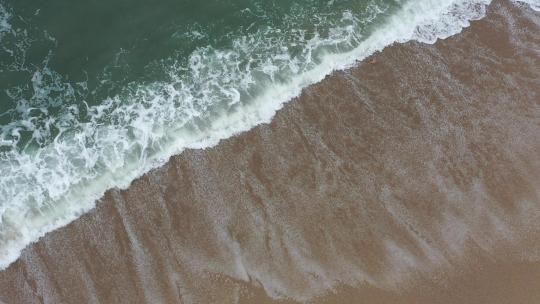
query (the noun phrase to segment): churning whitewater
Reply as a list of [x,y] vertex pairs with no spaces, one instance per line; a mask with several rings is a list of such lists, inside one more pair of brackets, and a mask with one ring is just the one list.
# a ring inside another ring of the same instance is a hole
[[[94,68],[74,71],[55,63],[56,57],[92,61],[84,56],[69,58],[66,43],[51,30],[33,22],[46,13],[38,10],[22,15],[14,3],[0,1],[0,169],[0,268],[5,268],[18,258],[22,249],[48,232],[67,224],[94,207],[95,203],[109,188],[126,188],[134,179],[164,163],[169,157],[189,148],[208,148],[224,139],[269,121],[284,103],[298,95],[304,87],[319,81],[334,71],[346,68],[389,45],[414,40],[430,44],[458,33],[471,21],[483,18],[489,0],[359,1],[304,1],[300,4],[286,4],[276,8],[255,0],[226,13],[228,20],[204,16],[176,27],[159,42],[133,39],[135,45],[147,43],[148,50],[113,45],[114,52],[94,60]],[[527,1],[534,9],[539,7],[537,2]],[[170,52],[160,52],[161,42]]]

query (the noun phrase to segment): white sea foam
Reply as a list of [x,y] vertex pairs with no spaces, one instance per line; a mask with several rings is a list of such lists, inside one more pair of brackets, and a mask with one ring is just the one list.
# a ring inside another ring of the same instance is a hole
[[540,0],[513,0],[513,2],[518,3],[524,3],[529,5],[532,9],[536,11],[540,11]]
[[0,43],[1,43],[4,36],[7,32],[11,31],[11,26],[9,22],[9,20],[11,17],[11,15],[5,7],[0,3]]
[[[65,225],[92,208],[106,190],[115,187],[126,188],[133,179],[164,163],[172,155],[178,154],[188,148],[206,148],[214,146],[221,140],[247,130],[261,123],[268,123],[285,102],[299,95],[302,89],[321,80],[333,71],[352,67],[356,62],[394,43],[415,40],[428,43],[456,34],[469,25],[469,21],[483,17],[489,0],[423,0],[408,2],[369,36],[363,37],[356,31],[361,21],[348,11],[343,12],[341,21],[329,30],[329,35],[307,35],[304,31],[291,29],[289,35],[303,47],[298,56],[292,56],[278,38],[281,34],[270,29],[236,39],[231,49],[223,50],[208,48],[199,49],[190,56],[188,67],[176,66],[170,67],[170,81],[130,87],[126,93],[106,100],[99,105],[81,109],[75,106],[67,107],[57,121],[46,120],[38,122],[30,117],[17,122],[18,126],[5,126],[0,136],[0,144],[14,147],[0,158],[0,258],[0,267],[4,268],[17,259],[24,247],[50,231]],[[49,98],[50,89],[60,94],[58,98],[74,98],[73,87],[62,82],[61,78],[45,66],[42,70],[36,71],[32,80],[37,94],[32,98]],[[53,140],[37,150],[21,152],[15,148],[21,129],[33,131],[33,137],[37,142],[53,129],[59,130]],[[387,8],[373,6],[370,13],[376,16]],[[82,110],[88,112],[87,121],[79,122],[77,118]]]

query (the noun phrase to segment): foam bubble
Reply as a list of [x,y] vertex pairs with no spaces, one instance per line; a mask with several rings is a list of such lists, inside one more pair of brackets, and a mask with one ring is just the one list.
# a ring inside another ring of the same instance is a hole
[[5,33],[11,30],[11,26],[9,22],[9,20],[11,16],[4,6],[0,3],[0,42],[3,37]]
[[521,3],[528,4],[532,9],[536,11],[540,11],[540,0],[513,0],[513,2],[517,3]]

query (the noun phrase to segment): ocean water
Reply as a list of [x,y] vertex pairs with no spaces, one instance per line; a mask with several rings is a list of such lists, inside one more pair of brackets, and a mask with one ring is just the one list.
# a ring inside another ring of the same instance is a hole
[[[239,0],[216,1],[164,0],[157,2],[117,0],[105,1],[53,0],[39,3],[27,0],[0,0],[0,268],[4,268],[17,259],[22,249],[49,231],[65,225],[92,208],[107,189],[127,187],[133,179],[162,164],[171,156],[190,148],[206,148],[261,123],[267,123],[282,105],[299,94],[303,88],[321,80],[333,71],[346,68],[389,45],[414,40],[430,44],[459,32],[472,21],[483,17],[490,0],[309,0],[287,1]],[[538,2],[526,1],[532,8],[539,8]]]

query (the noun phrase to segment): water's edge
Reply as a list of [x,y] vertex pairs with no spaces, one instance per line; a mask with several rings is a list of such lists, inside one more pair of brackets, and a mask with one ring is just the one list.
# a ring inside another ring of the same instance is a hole
[[[413,21],[405,26],[401,24],[404,16],[398,15],[384,27],[380,29],[357,48],[345,54],[326,56],[324,61],[314,70],[297,78],[286,86],[277,86],[268,89],[268,93],[233,114],[212,122],[208,132],[195,137],[184,134],[177,136],[176,140],[162,150],[140,168],[128,168],[109,176],[103,176],[90,185],[83,185],[63,198],[55,207],[52,216],[54,220],[50,223],[51,214],[38,215],[33,219],[33,223],[28,223],[18,214],[9,214],[12,216],[4,219],[5,231],[9,231],[24,223],[23,229],[19,229],[17,237],[5,241],[0,252],[0,268],[4,269],[17,259],[24,248],[49,232],[66,225],[76,219],[82,214],[91,210],[108,189],[115,188],[125,189],[137,178],[148,172],[165,164],[171,156],[180,154],[186,149],[203,149],[215,146],[222,140],[246,131],[260,124],[269,123],[276,112],[282,108],[285,103],[295,98],[308,86],[321,81],[333,72],[350,68],[371,55],[395,43],[402,43],[413,40],[431,44],[456,34],[469,25],[469,21],[481,19],[485,14],[485,7],[492,1],[453,1],[447,10],[438,11],[439,15],[427,17],[428,23],[423,23],[426,19]],[[396,32],[395,28],[405,28],[405,30]],[[76,200],[79,204],[72,204]],[[530,3],[533,8],[535,3]],[[451,24],[451,28],[446,27]]]

